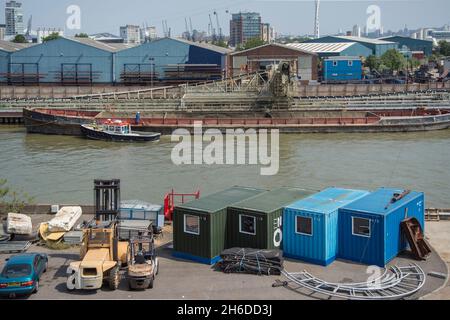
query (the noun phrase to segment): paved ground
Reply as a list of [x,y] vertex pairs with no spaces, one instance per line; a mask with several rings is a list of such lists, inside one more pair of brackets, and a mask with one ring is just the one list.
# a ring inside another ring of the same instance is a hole
[[[239,274],[225,274],[215,271],[209,266],[176,259],[171,256],[171,236],[170,231],[157,243],[162,246],[157,249],[160,260],[160,272],[156,279],[154,289],[143,291],[128,291],[125,279],[122,279],[119,289],[113,292],[106,288],[97,291],[89,292],[84,291],[68,292],[66,288],[66,270],[69,263],[78,259],[78,248],[61,251],[53,251],[43,247],[33,246],[28,252],[46,252],[50,258],[49,269],[41,280],[39,293],[27,299],[89,299],[93,298],[102,299],[224,299],[228,300],[247,299],[322,299],[327,298],[319,295],[311,296],[306,291],[297,292],[282,287],[272,288],[272,284],[281,276],[259,276]],[[365,281],[368,276],[366,272],[367,266],[340,261],[335,262],[327,267],[323,267],[295,261],[287,260],[285,264],[286,271],[297,272],[305,270],[318,277],[331,282],[340,282]],[[434,251],[428,261],[418,263],[426,273],[432,271],[447,272],[445,264]],[[419,293],[410,298],[415,299],[428,294],[443,286],[445,281],[437,278],[427,277],[426,284]],[[447,228],[450,224],[439,224],[428,228],[433,240],[435,235],[442,235],[441,227]],[[400,265],[406,265],[413,261],[407,256],[402,256],[391,262]],[[446,242],[435,241],[442,244],[437,249],[449,249],[448,228],[445,236]],[[0,255],[0,268],[4,266],[5,259],[10,255]],[[450,299],[450,294],[445,292],[438,298],[445,299]],[[34,217],[33,220],[45,221],[47,217]]]
[[[425,230],[426,237],[429,242],[436,250],[447,264],[448,270],[450,270],[450,221],[441,221],[437,222],[428,222],[426,225],[426,232]],[[448,281],[441,289],[436,291],[436,292],[426,296],[424,299],[439,300],[450,300],[450,282]]]

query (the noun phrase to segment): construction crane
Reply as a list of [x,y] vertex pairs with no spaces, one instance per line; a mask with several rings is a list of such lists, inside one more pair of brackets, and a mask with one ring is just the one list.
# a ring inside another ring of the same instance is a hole
[[319,38],[320,36],[320,25],[319,18],[320,4],[320,0],[315,0],[315,13],[314,30],[314,36],[315,38]]
[[27,30],[25,36],[28,39],[29,38],[31,34],[32,24],[32,15],[31,15],[28,21]]
[[189,19],[190,29],[190,33],[191,41],[195,42],[196,40],[194,35],[194,31],[192,25],[192,21],[190,17]]
[[217,11],[214,11],[214,15],[216,16],[216,20],[218,35],[218,41],[222,41],[222,29],[221,29],[219,20],[219,16]]
[[191,40],[192,39],[192,35],[190,31],[188,25],[186,17],[185,20],[185,33],[187,40]]
[[212,22],[211,14],[209,14],[210,25],[211,31],[212,41],[215,42],[217,41],[216,31]]
[[163,20],[162,22],[163,32],[164,33],[164,37],[169,37],[170,39],[171,35],[171,30],[168,26],[167,24],[167,20]]

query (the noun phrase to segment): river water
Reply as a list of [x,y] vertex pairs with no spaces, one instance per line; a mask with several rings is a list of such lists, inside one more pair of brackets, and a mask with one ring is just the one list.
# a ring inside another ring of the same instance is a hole
[[0,177],[8,180],[9,184],[30,194],[39,203],[93,204],[93,178],[120,178],[122,182],[122,199],[139,199],[161,204],[164,194],[173,188],[178,192],[191,192],[199,188],[204,195],[235,185],[240,185],[270,188],[281,186],[295,186],[319,190],[331,186],[373,190],[381,186],[388,186],[412,189],[426,192],[427,207],[450,207],[450,130],[414,133],[346,134],[296,134],[280,136],[280,172],[273,176],[260,176],[260,166],[252,165],[174,165],[171,160],[171,153],[174,146],[169,137],[164,137],[159,143],[141,144],[126,144],[87,140],[79,137],[36,135],[27,135],[23,127],[2,126],[0,130]]

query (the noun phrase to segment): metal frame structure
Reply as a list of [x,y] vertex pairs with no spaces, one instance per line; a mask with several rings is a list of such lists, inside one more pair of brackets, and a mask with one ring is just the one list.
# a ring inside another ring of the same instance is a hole
[[371,281],[356,283],[335,283],[327,282],[316,277],[305,271],[298,273],[290,273],[284,270],[282,271],[282,275],[286,277],[289,281],[313,292],[323,294],[328,296],[352,300],[395,300],[404,298],[412,295],[422,288],[426,280],[426,276],[423,270],[416,264],[411,264],[408,266],[401,267],[397,266],[393,266],[385,271],[381,276]]
[[[60,79],[61,84],[79,85],[84,84],[92,84],[94,79],[94,75],[91,63],[62,63],[60,73]],[[84,67],[88,67],[88,71],[83,70]],[[81,71],[80,69],[81,66]]]
[[[39,63],[9,63],[8,68],[9,72],[7,75],[7,81],[9,85],[19,84],[23,85],[30,84],[39,84],[41,76],[39,72]],[[26,72],[28,66],[33,68],[34,73],[30,73]],[[15,72],[17,66],[19,71],[20,72]]]

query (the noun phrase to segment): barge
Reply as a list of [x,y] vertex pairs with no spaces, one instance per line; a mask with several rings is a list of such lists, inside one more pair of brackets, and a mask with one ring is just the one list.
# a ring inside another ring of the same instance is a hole
[[[152,114],[141,118],[137,124],[135,120],[135,114],[124,112],[118,112],[119,116],[113,116],[116,119],[132,123],[131,127],[133,131],[156,132],[170,135],[176,128],[184,128],[192,132],[194,131],[194,124],[200,124],[203,130],[215,128],[224,131],[228,129],[279,129],[281,133],[350,133],[383,132],[406,132],[440,130],[450,128],[450,109],[432,109],[420,108],[399,110],[386,108],[385,110],[380,110],[321,112],[296,111],[260,112],[244,113],[233,115],[198,113],[175,113],[169,116],[165,114]],[[25,108],[23,112],[24,122],[28,133],[56,134],[82,136],[81,125],[107,121],[112,116],[99,111],[90,111],[40,108],[34,109]]]

